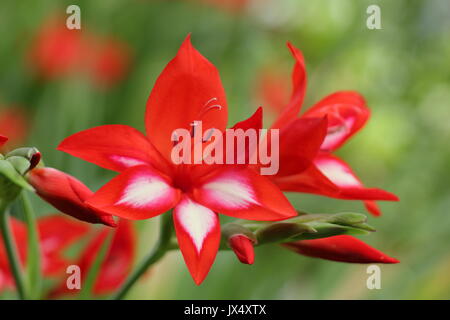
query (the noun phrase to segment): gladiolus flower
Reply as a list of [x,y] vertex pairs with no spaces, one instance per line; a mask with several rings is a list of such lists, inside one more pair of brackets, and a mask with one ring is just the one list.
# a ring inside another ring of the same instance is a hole
[[392,264],[399,263],[399,260],[392,258],[358,239],[348,235],[340,235],[326,238],[311,240],[304,240],[283,244],[283,246],[295,252],[306,256],[341,262],[356,263],[381,263]]
[[37,168],[30,171],[28,177],[28,181],[35,189],[37,194],[44,200],[49,203],[62,212],[80,220],[92,223],[100,223],[109,226],[115,227],[116,225],[112,216],[106,212],[88,207],[84,202],[93,195],[92,191],[80,181],[72,176],[58,170],[51,168]]
[[[93,293],[99,295],[113,292],[120,287],[131,270],[135,256],[136,250],[136,237],[134,227],[131,221],[122,219],[118,223],[117,229],[104,229],[99,231],[81,252],[74,263],[79,266],[82,271],[82,278],[87,275],[108,235],[114,231],[110,246],[102,263],[93,287]],[[66,294],[73,293],[73,290],[68,290],[64,280],[59,286],[51,292],[50,296],[54,298]]]
[[[280,166],[285,169],[270,178],[284,191],[312,193],[345,200],[363,200],[369,212],[375,215],[381,215],[375,200],[398,201],[398,197],[391,193],[377,188],[366,188],[346,163],[332,154],[336,150],[341,146],[363,127],[369,118],[370,112],[363,97],[355,91],[340,91],[326,97],[312,107],[299,118],[297,116],[302,105],[306,89],[307,80],[304,59],[301,51],[291,44],[287,44],[296,61],[292,75],[293,90],[291,98],[272,126],[272,128],[280,128],[280,158],[282,154],[288,155],[287,159],[294,162],[293,166]],[[309,129],[305,127],[308,122],[317,122],[321,119],[326,119],[325,135],[323,132],[324,127],[311,125]],[[311,151],[302,156],[295,153],[305,149]],[[294,127],[305,131],[303,135],[292,131]],[[295,165],[296,159],[303,159],[304,166]],[[291,138],[282,137],[282,131],[287,132]],[[298,148],[292,148],[295,144]],[[314,141],[310,138],[315,137]]]
[[121,172],[85,202],[90,206],[124,219],[148,219],[174,208],[173,219],[180,249],[195,283],[200,284],[207,275],[218,251],[221,233],[217,212],[242,219],[272,221],[281,220],[295,216],[296,212],[280,190],[267,178],[246,167],[206,165],[174,164],[170,157],[173,146],[172,135],[174,130],[182,128],[190,131],[192,121],[202,121],[203,130],[214,129],[223,132],[227,122],[227,110],[225,94],[216,68],[193,47],[188,36],[173,60],[168,64],[157,80],[148,100],[145,120],[147,136],[130,127],[122,125],[107,125],[83,131],[65,139],[58,149],[102,167]]
[[254,264],[254,249],[253,245],[254,245],[253,241],[247,237],[243,235],[235,235],[229,238],[228,243],[230,247],[236,255],[240,262],[247,264]]
[[[83,223],[57,215],[52,215],[38,219],[38,227],[41,252],[42,270],[44,275],[50,277],[61,276],[67,266],[74,262],[64,256],[63,251],[83,236],[89,231],[89,227]],[[26,226],[20,221],[12,217],[10,220],[12,232],[17,245],[20,261],[24,264],[26,263],[27,245],[27,233]],[[3,241],[0,238],[0,292],[5,289],[14,287],[14,281],[12,276],[4,247]]]

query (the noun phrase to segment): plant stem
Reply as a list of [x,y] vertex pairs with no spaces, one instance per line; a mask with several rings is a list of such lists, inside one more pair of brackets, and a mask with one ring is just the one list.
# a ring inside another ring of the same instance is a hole
[[17,252],[17,249],[15,245],[13,236],[10,229],[9,218],[9,213],[7,210],[8,204],[0,200],[0,229],[4,243],[11,271],[15,280],[16,285],[19,298],[23,300],[28,298],[27,295],[26,285],[23,276],[22,267],[21,267]]
[[162,258],[169,249],[170,242],[172,230],[172,215],[170,211],[161,215],[160,226],[160,231],[158,240],[153,250],[149,254],[137,267],[128,278],[116,294],[111,298],[115,300],[120,300],[124,298],[132,287],[138,280],[147,270],[148,268]]
[[28,197],[26,191],[22,191],[21,198],[22,205],[27,226],[28,238],[27,270],[28,282],[30,290],[31,298],[39,299],[40,292],[42,283],[41,270],[41,265],[40,244],[38,231],[35,214]]
[[81,291],[79,295],[79,299],[83,299],[84,300],[88,299],[92,296],[92,292],[96,281],[100,271],[101,271],[101,267],[107,255],[109,250],[112,243],[112,239],[114,236],[114,232],[108,232],[105,237],[100,247],[95,259],[90,267],[85,280]]

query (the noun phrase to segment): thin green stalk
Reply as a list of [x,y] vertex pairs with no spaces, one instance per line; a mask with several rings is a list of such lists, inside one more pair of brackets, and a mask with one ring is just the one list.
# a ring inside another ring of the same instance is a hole
[[20,199],[21,201],[25,219],[27,225],[28,239],[27,270],[28,286],[30,289],[31,298],[35,299],[39,299],[42,285],[41,265],[40,244],[37,223],[35,214],[28,197],[26,191],[22,191]]
[[24,281],[22,268],[18,257],[17,250],[15,245],[13,236],[10,229],[9,218],[9,213],[7,209],[8,204],[0,200],[0,229],[4,243],[11,271],[15,280],[16,285],[19,298],[23,300],[28,298],[25,281]]
[[85,300],[91,298],[92,294],[93,288],[97,279],[103,263],[110,248],[114,234],[114,232],[109,232],[106,236],[95,259],[90,267],[87,275],[84,282],[83,282],[81,291],[78,298]]
[[169,249],[172,231],[172,216],[171,212],[167,212],[161,216],[160,225],[160,231],[158,240],[154,248],[149,254],[137,267],[128,278],[116,294],[111,298],[115,300],[120,300],[124,298],[128,293],[133,286],[139,279],[148,269],[152,265],[162,258]]

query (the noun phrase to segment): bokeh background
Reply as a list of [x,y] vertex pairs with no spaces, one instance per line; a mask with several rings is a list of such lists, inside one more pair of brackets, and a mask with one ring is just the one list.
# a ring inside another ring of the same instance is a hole
[[[0,1],[0,130],[18,130],[17,144],[36,146],[43,154],[46,165],[61,169],[79,178],[95,190],[114,174],[55,150],[59,142],[68,135],[97,125],[118,123],[131,125],[143,131],[143,117],[146,101],[156,78],[190,31],[196,48],[218,67],[228,96],[230,124],[247,117],[261,104],[266,108],[266,121],[270,122],[276,111],[263,96],[264,78],[275,79],[281,96],[290,90],[290,74],[293,61],[284,43],[290,41],[304,52],[309,79],[305,108],[329,93],[345,89],[357,90],[365,96],[373,113],[367,127],[337,153],[349,162],[366,185],[384,188],[399,195],[401,203],[380,203],[384,214],[381,218],[369,217],[369,222],[379,231],[362,239],[402,262],[396,265],[382,265],[382,290],[368,290],[366,286],[366,266],[345,264],[303,257],[275,246],[256,249],[256,263],[252,266],[240,264],[231,252],[220,252],[207,280],[199,288],[194,284],[178,251],[169,253],[132,291],[128,298],[144,299],[450,299],[450,121],[450,2],[446,0],[362,0],[296,0],[212,1],[150,0],[64,1],[35,0],[31,1]],[[82,30],[90,39],[90,47],[106,47],[84,57],[91,71],[77,65],[68,71],[49,70],[45,63],[64,63],[68,48],[62,44],[59,56],[49,58],[39,67],[33,58],[42,28],[59,17],[66,18],[66,7],[72,4],[80,5]],[[312,195],[289,195],[296,207],[305,211],[331,213],[349,210],[365,212],[360,202],[334,200]],[[139,231],[138,259],[151,249],[156,235],[157,219],[135,223]],[[366,27],[367,7],[375,3],[381,7],[382,30],[370,30]],[[36,198],[32,199],[40,216],[55,210]],[[108,62],[96,64],[100,55]]]

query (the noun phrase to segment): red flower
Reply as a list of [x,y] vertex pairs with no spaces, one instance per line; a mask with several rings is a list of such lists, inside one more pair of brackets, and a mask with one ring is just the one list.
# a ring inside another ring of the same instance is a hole
[[67,28],[64,19],[52,19],[50,22],[45,24],[39,32],[31,49],[31,54],[30,59],[31,65],[37,72],[37,73],[45,78],[53,78],[75,73],[80,71],[84,71],[90,74],[97,85],[102,86],[110,86],[122,79],[128,70],[130,62],[130,54],[128,46],[124,43],[110,38],[102,37],[92,33],[75,29],[71,30]]
[[354,263],[399,263],[397,259],[390,257],[358,239],[348,235],[340,235],[326,238],[311,240],[304,240],[283,244],[283,246],[293,251],[306,256],[336,261]]
[[[398,197],[391,193],[377,188],[366,188],[346,163],[332,154],[337,149],[341,146],[365,125],[370,115],[370,111],[367,107],[364,98],[356,92],[350,91],[340,91],[326,97],[317,103],[297,119],[305,94],[307,80],[304,60],[301,52],[289,43],[288,45],[296,61],[292,76],[293,88],[291,99],[274,123],[272,128],[280,128],[280,161],[284,156],[287,162],[293,165],[279,165],[283,170],[271,178],[284,191],[289,191],[313,193],[341,199],[354,200],[363,200],[368,210],[375,215],[381,214],[374,200],[398,201]],[[302,165],[296,165],[299,160]],[[295,144],[299,148],[292,148]]]
[[147,136],[130,127],[122,125],[110,125],[93,128],[76,134],[64,140],[58,149],[108,169],[119,171],[120,174],[99,190],[87,203],[92,207],[126,219],[145,219],[153,217],[174,208],[173,218],[179,245],[188,268],[196,283],[200,284],[206,276],[215,258],[220,242],[220,230],[218,212],[238,218],[253,220],[284,220],[297,214],[280,190],[266,178],[245,167],[175,164],[169,159],[173,145],[171,139],[173,131],[182,127],[190,131],[193,120],[201,120],[205,131],[211,128],[224,131],[227,121],[227,111],[225,94],[216,68],[192,47],[189,36],[181,47],[177,55],[166,67],[156,82],[148,101],[145,119]]
[[[80,222],[57,215],[52,215],[38,219],[38,227],[40,242],[42,266],[43,275],[50,277],[61,276],[68,265],[72,264],[72,261],[63,256],[63,251],[68,247],[87,233],[89,229],[88,225]],[[10,220],[12,230],[17,246],[20,259],[23,264],[26,264],[27,244],[27,233],[26,226],[20,221],[12,217]],[[15,284],[12,276],[4,247],[3,241],[0,238],[0,291],[7,288],[12,288]]]
[[29,183],[35,188],[36,192],[41,198],[49,203],[62,212],[83,221],[94,223],[99,223],[114,227],[116,226],[113,217],[109,214],[101,210],[90,208],[83,202],[93,195],[92,191],[80,181],[72,176],[58,170],[51,168],[37,168],[30,171],[28,178]]
[[[20,109],[16,108],[9,108],[5,109],[0,109],[0,132],[9,138],[9,147],[19,145],[25,138],[27,134],[27,123],[25,115]],[[0,147],[6,142],[7,138],[3,136],[4,137],[0,137]]]
[[[114,232],[111,244],[101,265],[100,270],[94,284],[93,293],[99,295],[112,292],[119,288],[125,280],[131,270],[135,256],[136,250],[136,237],[134,228],[132,222],[121,218],[116,229],[103,229],[96,233],[92,239],[82,251],[74,263],[80,267],[81,271],[82,279],[87,275],[99,252],[108,235],[112,232]],[[54,298],[66,294],[75,292],[72,290],[67,289],[66,282],[64,281],[51,292],[50,296]]]
[[67,28],[64,19],[52,19],[41,28],[35,39],[31,51],[30,60],[32,67],[34,67],[38,73],[46,78],[52,78],[62,76],[79,70],[83,59],[84,51],[84,47],[81,30],[75,29],[71,30]]

